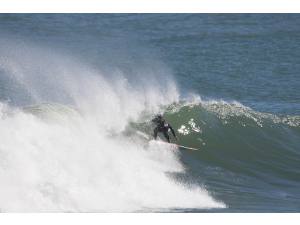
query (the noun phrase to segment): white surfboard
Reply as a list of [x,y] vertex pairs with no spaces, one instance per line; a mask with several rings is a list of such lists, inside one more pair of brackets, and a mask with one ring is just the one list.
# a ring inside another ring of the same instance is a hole
[[154,141],[156,140],[152,140],[151,142],[153,141],[158,144],[162,144],[169,145],[180,148],[187,150],[198,151],[200,151],[200,149],[189,147],[181,145],[177,145],[179,144],[165,142],[158,140]]

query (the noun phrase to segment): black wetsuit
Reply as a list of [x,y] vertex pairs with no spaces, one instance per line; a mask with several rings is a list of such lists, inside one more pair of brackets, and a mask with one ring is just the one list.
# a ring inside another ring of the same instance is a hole
[[170,138],[168,134],[169,129],[170,129],[174,137],[176,138],[175,132],[173,128],[167,123],[166,122],[164,119],[158,118],[154,118],[156,119],[151,120],[156,123],[156,126],[154,130],[154,139],[156,140],[158,133],[158,132],[162,132],[164,136],[170,144]]

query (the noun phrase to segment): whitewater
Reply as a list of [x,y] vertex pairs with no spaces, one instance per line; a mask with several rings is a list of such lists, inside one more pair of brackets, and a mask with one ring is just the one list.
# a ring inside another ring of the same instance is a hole
[[[180,95],[171,75],[166,75],[162,78],[146,73],[133,83],[118,70],[107,75],[66,54],[61,54],[47,48],[35,46],[30,43],[1,40],[0,72],[2,81],[6,82],[8,99],[2,99],[0,107],[0,183],[0,212],[113,212],[158,211],[185,208],[214,208],[225,207],[224,203],[213,198],[205,188],[177,180],[172,173],[185,173],[185,168],[179,159],[180,150],[173,150],[156,146],[149,146],[143,141],[123,134],[129,123],[139,121],[161,112],[161,106],[179,101]],[[158,83],[158,79],[165,79],[165,84]]]

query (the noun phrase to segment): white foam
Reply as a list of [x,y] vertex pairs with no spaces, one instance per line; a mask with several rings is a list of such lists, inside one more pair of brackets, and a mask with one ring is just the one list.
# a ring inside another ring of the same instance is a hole
[[133,86],[127,79],[125,74],[120,73],[114,78],[66,56],[52,53],[47,50],[39,48],[17,46],[17,53],[9,48],[4,49],[0,64],[5,73],[21,85],[30,95],[34,103],[47,102],[70,103],[77,110],[67,110],[54,104],[39,105],[24,111],[17,107],[13,108],[2,103],[0,109],[0,183],[0,210],[7,212],[40,212],[45,211],[104,212],[144,211],[177,208],[201,208],[224,207],[224,203],[219,203],[211,197],[206,190],[199,187],[191,187],[175,181],[168,173],[184,171],[175,151],[170,151],[166,148],[151,148],[124,137],[122,133],[129,121],[137,120],[143,112],[156,113],[162,105],[178,101],[179,97],[175,83],[170,78],[168,82],[162,85],[147,80],[147,74],[141,74],[138,86]]

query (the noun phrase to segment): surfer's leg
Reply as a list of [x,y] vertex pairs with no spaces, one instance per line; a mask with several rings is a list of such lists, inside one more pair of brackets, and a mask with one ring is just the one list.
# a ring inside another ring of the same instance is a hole
[[167,140],[169,144],[170,143],[170,139],[167,131],[163,131],[164,136]]
[[158,131],[158,130],[157,126],[154,130],[154,136],[153,134],[155,141],[157,139]]

